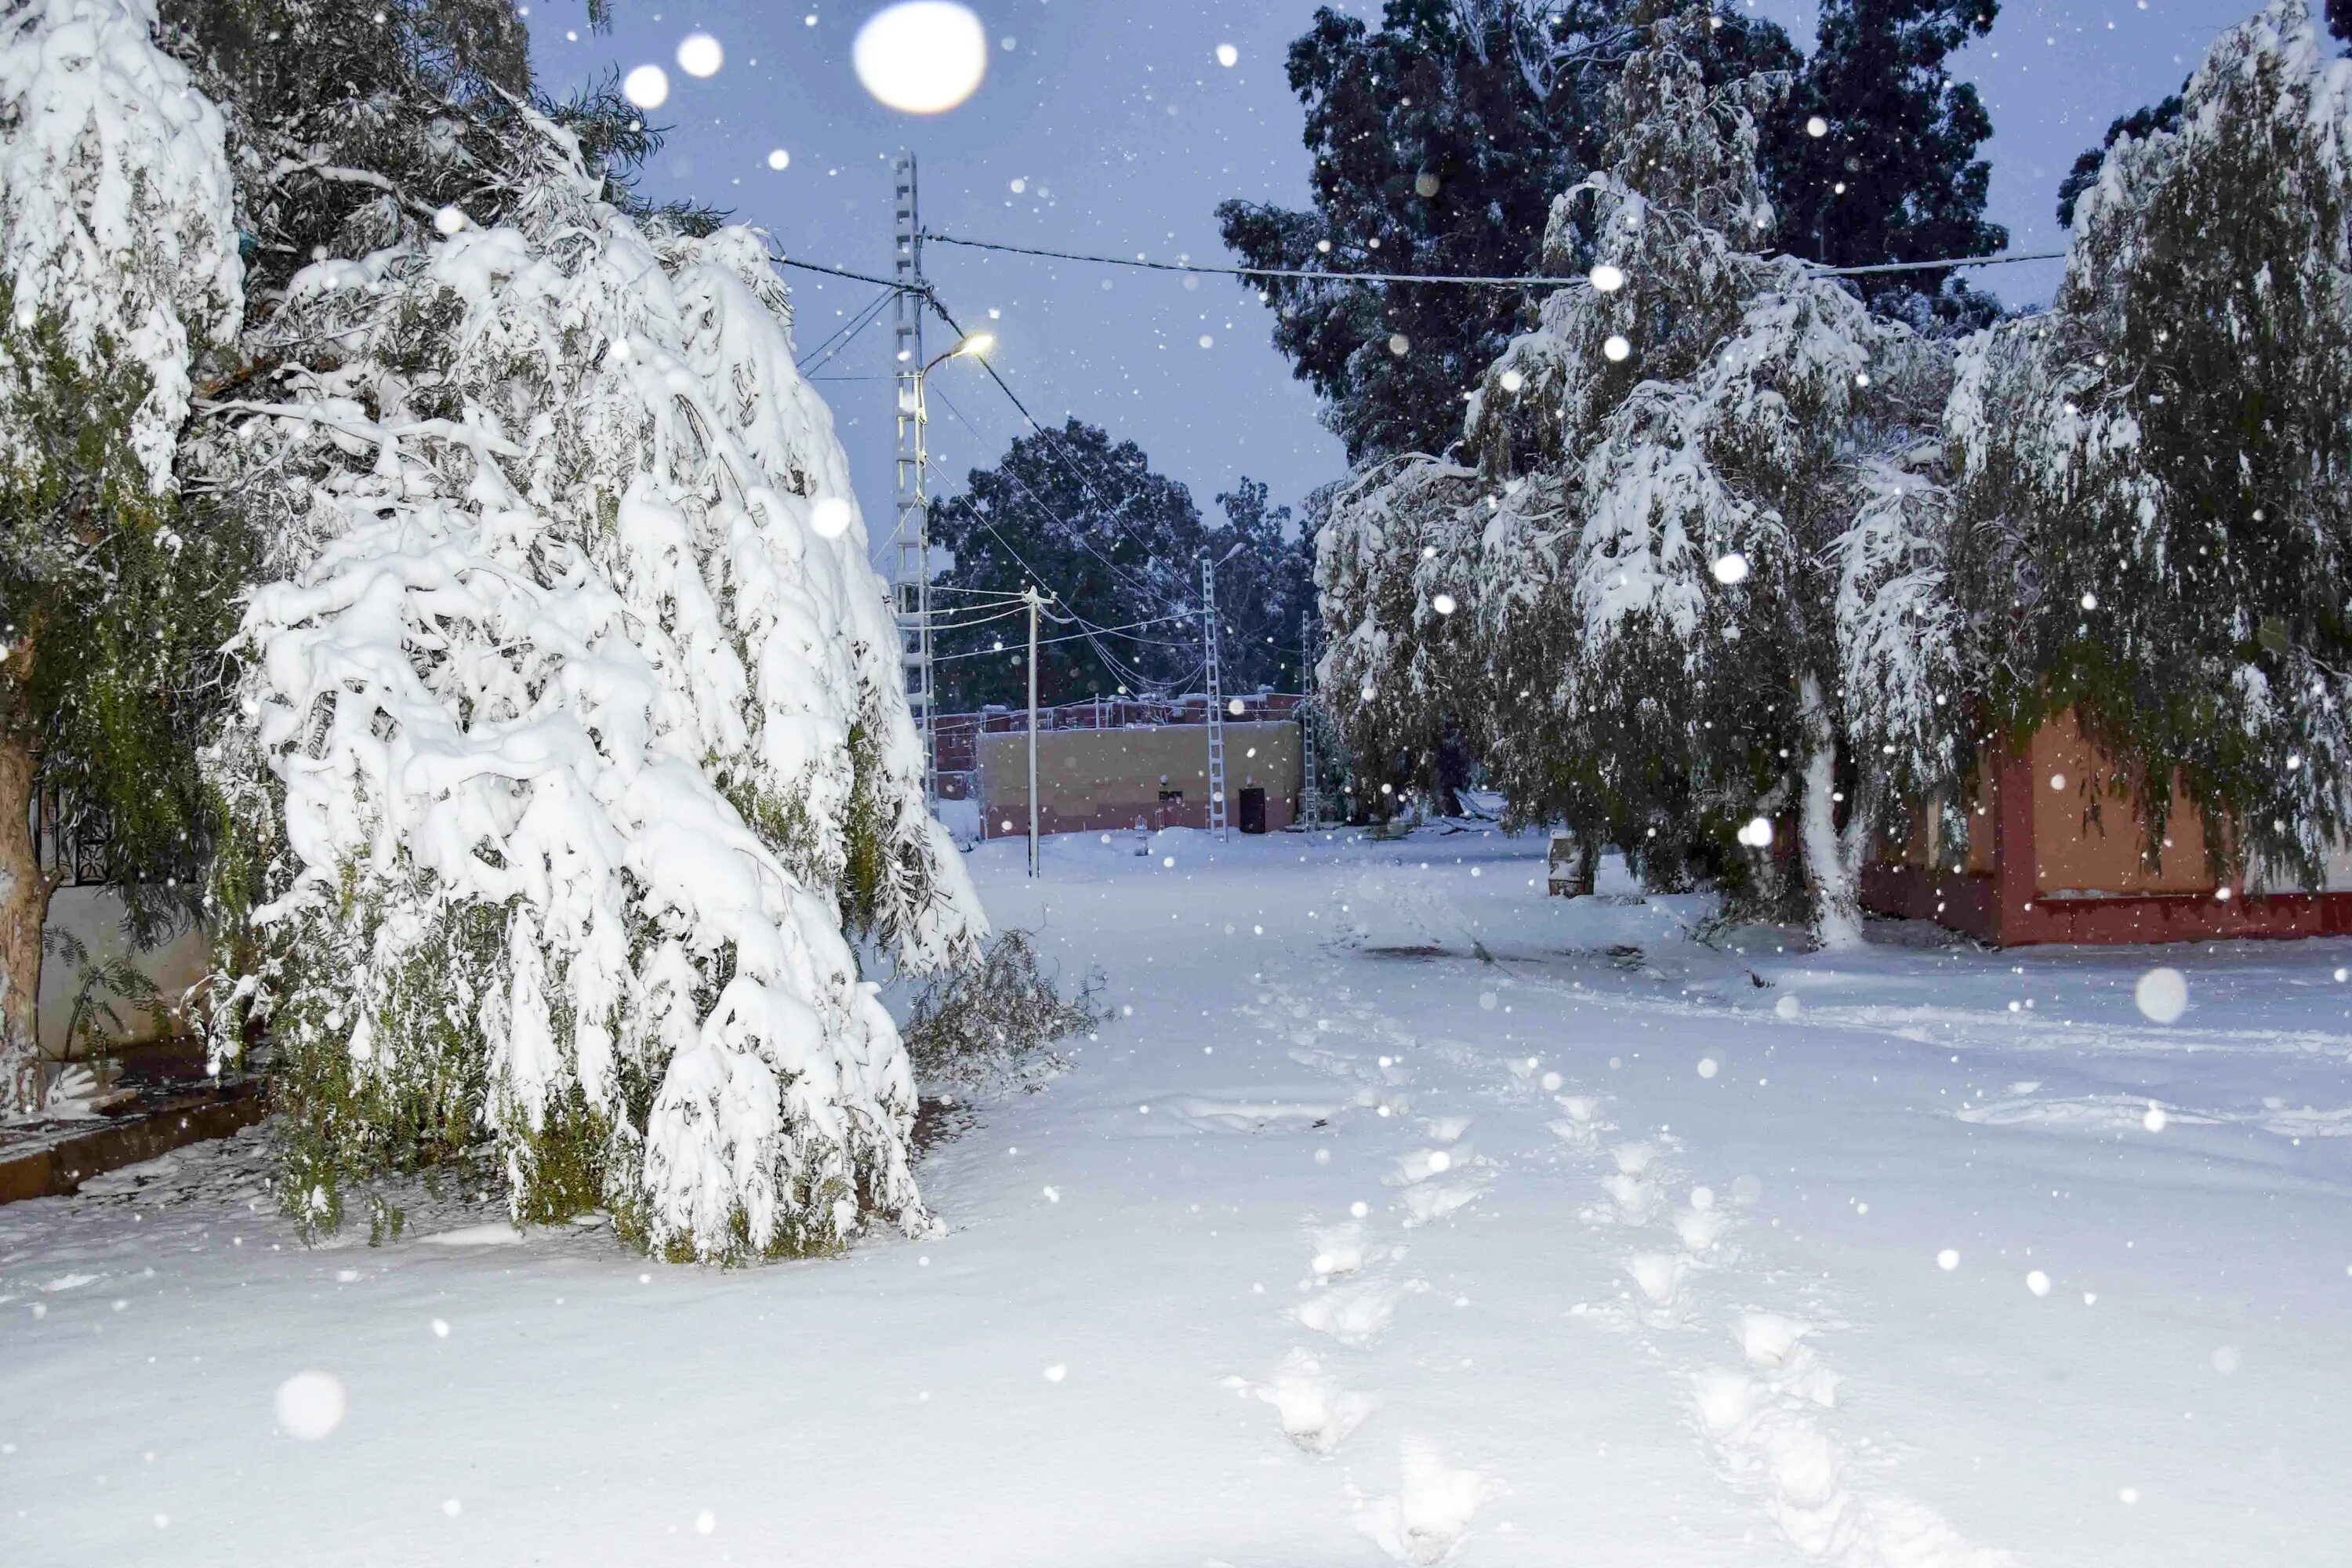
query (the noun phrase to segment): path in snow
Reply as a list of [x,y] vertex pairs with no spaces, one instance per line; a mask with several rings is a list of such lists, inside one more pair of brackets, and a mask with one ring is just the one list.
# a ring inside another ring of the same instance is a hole
[[[721,1273],[644,1264],[591,1229],[520,1237],[454,1195],[425,1205],[400,1245],[301,1251],[258,1200],[254,1153],[243,1142],[110,1178],[101,1194],[0,1209],[0,1563],[30,1564],[473,1563],[1280,1565],[1409,1563],[1952,1568],[2336,1563],[2352,1531],[2352,1138],[2351,943],[2028,954],[1885,946],[1833,958],[1693,946],[1691,900],[1547,900],[1538,840],[1422,835],[1398,845],[1285,836],[1219,846],[1171,833],[1148,858],[1089,839],[1054,840],[1035,885],[1007,842],[974,858],[998,921],[1037,926],[1050,957],[1105,972],[1118,1015],[1042,1090],[988,1107],[920,1173],[947,1236],[867,1243],[841,1259]],[[2173,1026],[2139,1016],[2133,986],[2158,959],[2189,976],[2189,1011]]]

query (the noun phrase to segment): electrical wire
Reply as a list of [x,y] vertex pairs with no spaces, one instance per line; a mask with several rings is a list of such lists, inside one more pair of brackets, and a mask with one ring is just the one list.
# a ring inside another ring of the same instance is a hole
[[1203,265],[1085,254],[970,239],[927,231],[922,237],[929,242],[1047,258],[1181,273],[1346,282],[1393,282],[1524,287],[1568,286],[1588,283],[1582,277],[1430,275],[1386,273],[1344,273],[1324,270]]
[[928,289],[917,289],[892,279],[878,278],[856,272],[793,259],[772,248],[768,254],[771,261],[775,265],[824,274],[877,285],[895,292],[928,293]]
[[810,357],[801,370],[803,376],[811,374],[842,352],[878,318],[884,309],[896,296],[896,291],[885,291],[852,316],[850,320],[810,353]]
[[[1004,473],[1047,519],[1062,527],[1072,542],[1093,556],[1107,569],[1139,593],[1150,597],[1156,597],[1150,586],[1118,565],[1090,541],[1083,529],[1064,519],[1012,468],[1003,467],[1000,471]],[[1018,555],[992,521],[983,515],[982,521],[991,532],[1031,577],[1042,584],[1045,578]],[[976,425],[942,394],[927,388],[927,395],[935,397],[980,440],[986,441]],[[1082,476],[1078,476],[1082,489],[1087,488]],[[1039,433],[1044,434],[1043,427],[1039,426]],[[1007,395],[1012,395],[1008,387]]]
[[[1150,600],[1159,597],[1152,587],[1118,564],[1093,544],[1084,531],[1060,518],[1009,468],[1003,470],[1053,520],[1062,524],[1072,539],[1136,592]],[[1056,443],[1047,439],[1036,448],[1064,466],[1064,471],[1075,479],[1088,500],[1107,518],[1112,511],[1084,477],[1067,465]],[[986,373],[1040,437],[1050,435],[1007,384],[992,363],[984,357],[980,361]],[[960,339],[966,335],[959,323],[934,295],[928,301]],[[946,405],[978,437],[977,426],[950,403]]]
[[[1515,276],[1345,272],[1324,269],[1260,268],[1207,265],[1088,254],[966,238],[927,231],[922,237],[928,242],[1045,258],[1180,273],[1309,280],[1343,283],[1393,283],[1533,288],[1590,286],[1590,279],[1580,276]],[[1906,271],[1946,269],[2064,258],[2063,251],[1895,262],[1840,268],[1806,264],[1818,276],[1841,277]]]

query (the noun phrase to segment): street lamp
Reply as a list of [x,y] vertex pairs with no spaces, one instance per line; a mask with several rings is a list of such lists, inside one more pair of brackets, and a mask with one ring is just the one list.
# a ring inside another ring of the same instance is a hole
[[929,518],[927,487],[928,441],[927,379],[930,372],[948,360],[963,357],[982,358],[996,345],[993,334],[982,331],[965,335],[958,343],[918,369],[913,375],[915,455],[913,480],[917,531],[914,614],[921,677],[922,710],[920,723],[926,802],[936,812],[938,802],[937,754],[934,722],[935,695],[933,674],[929,559]]

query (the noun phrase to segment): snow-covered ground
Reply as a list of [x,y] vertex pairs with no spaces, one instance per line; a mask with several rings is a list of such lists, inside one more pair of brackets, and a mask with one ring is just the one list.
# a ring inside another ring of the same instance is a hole
[[[1695,944],[1696,900],[1546,900],[1538,840],[1471,832],[1385,843],[1312,837],[1055,840],[1034,885],[1011,841],[973,857],[994,919],[1034,927],[1068,973],[1098,966],[1119,1015],[1040,1091],[992,1106],[920,1172],[948,1235],[868,1242],[843,1259],[726,1272],[643,1264],[593,1230],[519,1238],[456,1205],[425,1208],[401,1244],[302,1251],[257,1201],[249,1143],[190,1152],[152,1182],[0,1210],[0,1563],[742,1563],[1265,1565],[1428,1561],[1940,1568],[2343,1563],[2352,1541],[2352,942],[2014,953],[1887,944],[1832,958]],[[2153,967],[2186,976],[2187,1012],[2160,1025],[2135,999]]]

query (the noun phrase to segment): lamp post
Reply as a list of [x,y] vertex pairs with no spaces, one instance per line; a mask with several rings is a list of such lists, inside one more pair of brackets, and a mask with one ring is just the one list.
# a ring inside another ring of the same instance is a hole
[[912,481],[917,533],[912,615],[918,679],[915,691],[920,701],[919,729],[924,759],[924,784],[927,805],[936,813],[939,796],[934,716],[935,696],[929,559],[929,545],[927,488],[927,380],[930,372],[950,359],[984,356],[995,344],[994,335],[983,331],[969,334],[951,348],[919,368],[913,374],[915,447]]

